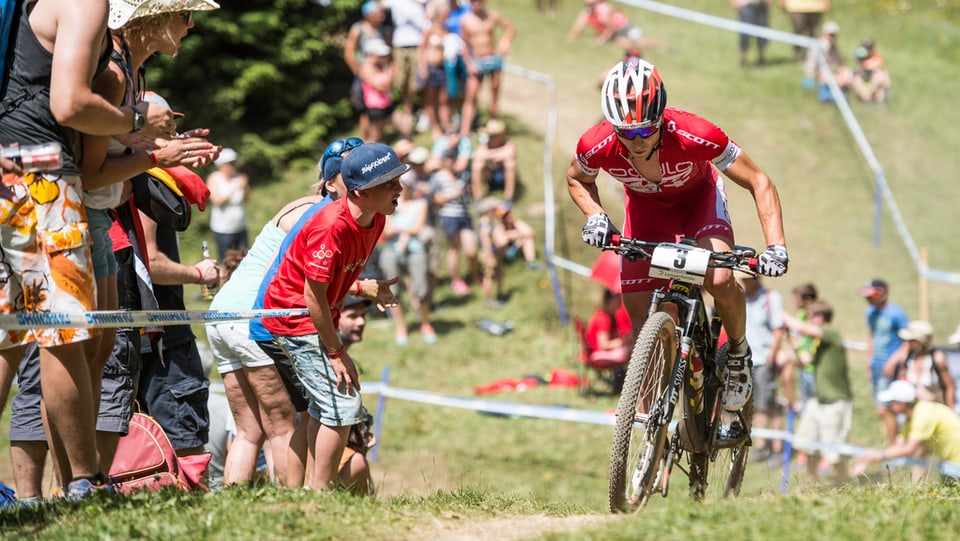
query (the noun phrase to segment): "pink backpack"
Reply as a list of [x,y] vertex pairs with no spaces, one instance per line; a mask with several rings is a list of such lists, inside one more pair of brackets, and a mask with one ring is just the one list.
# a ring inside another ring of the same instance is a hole
[[208,453],[183,457],[178,457],[168,437],[154,418],[143,413],[135,412],[131,420],[128,434],[120,439],[109,475],[116,491],[123,494],[128,494],[142,489],[153,490],[162,487],[173,486],[183,490],[208,490],[200,481],[212,456]]

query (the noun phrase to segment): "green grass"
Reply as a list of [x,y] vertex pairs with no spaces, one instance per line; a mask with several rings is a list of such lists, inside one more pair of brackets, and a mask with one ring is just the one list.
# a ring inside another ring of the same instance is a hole
[[[779,471],[751,465],[740,500],[691,505],[678,481],[668,499],[653,499],[641,518],[605,515],[610,427],[536,419],[510,419],[392,399],[386,405],[378,462],[372,466],[380,495],[374,500],[266,488],[206,495],[148,495],[91,506],[50,508],[39,514],[0,515],[1,536],[53,539],[189,537],[193,538],[334,539],[507,538],[646,539],[665,535],[760,539],[948,539],[958,518],[956,489],[934,486],[910,487],[902,471],[876,476],[850,489],[814,488],[793,474],[788,495],[779,495]],[[672,105],[695,111],[723,127],[776,181],[782,197],[791,259],[790,275],[766,283],[785,294],[799,282],[813,281],[836,307],[836,322],[848,337],[864,339],[863,302],[855,291],[865,279],[881,275],[893,284],[893,299],[918,317],[918,276],[885,212],[880,247],[873,247],[873,179],[836,110],[800,88],[800,68],[787,61],[792,52],[787,45],[770,45],[771,66],[739,72],[736,66],[736,38],[732,34],[625,7],[632,20],[668,47],[647,52],[663,73]],[[874,37],[893,74],[895,93],[886,107],[851,106],[880,161],[917,245],[928,248],[932,267],[960,270],[953,215],[960,161],[952,147],[960,134],[960,110],[955,105],[957,27],[938,18],[923,1],[890,16],[891,2],[837,2],[831,16],[842,24],[841,47],[849,55],[862,37]],[[384,318],[372,320],[364,342],[351,350],[371,382],[389,366],[391,385],[469,398],[474,386],[529,374],[548,375],[553,368],[571,368],[577,345],[571,329],[561,326],[548,275],[513,266],[506,275],[511,298],[503,311],[484,309],[476,291],[470,300],[456,299],[441,285],[435,321],[441,341],[426,346],[415,333],[404,349],[393,346],[392,327]],[[557,195],[558,253],[588,266],[597,254],[578,239],[583,217],[566,196],[563,175],[578,135],[600,117],[596,97],[601,72],[620,57],[612,46],[567,45],[563,40],[580,2],[561,2],[556,20],[536,15],[529,0],[490,0],[491,7],[502,11],[520,27],[508,61],[552,75],[557,82],[560,119],[551,178]],[[543,127],[548,99],[540,86],[509,76],[505,82],[503,107],[520,149],[521,175],[527,190],[516,211],[542,230]],[[262,224],[286,202],[304,193],[315,176],[304,168],[279,179],[253,179],[256,186],[248,211],[251,224]],[[856,388],[852,443],[878,445],[882,437],[872,411],[862,355],[852,354],[852,379]],[[604,411],[616,406],[613,397],[584,398],[571,389],[539,387],[520,393],[493,395],[493,399]],[[942,339],[960,322],[960,288],[934,283],[930,288],[930,316]],[[560,285],[571,314],[588,315],[598,299],[600,286],[561,270]],[[750,195],[732,186],[729,193],[740,244],[762,244]],[[203,215],[182,238],[181,250],[187,263],[199,257],[199,239],[210,236]],[[493,338],[473,326],[483,316],[514,320],[516,331]],[[731,18],[729,3],[687,0],[675,4]],[[621,197],[612,182],[600,180],[609,212],[622,217]],[[786,30],[786,17],[775,9],[771,25]]]

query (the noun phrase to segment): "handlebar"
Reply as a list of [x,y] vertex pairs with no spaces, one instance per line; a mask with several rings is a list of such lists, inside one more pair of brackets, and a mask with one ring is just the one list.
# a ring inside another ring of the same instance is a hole
[[[758,264],[757,253],[754,248],[737,245],[730,251],[716,252],[708,250],[710,254],[708,268],[726,268],[755,277],[759,274],[757,270]],[[679,243],[671,243],[663,241],[646,241],[625,237],[618,235],[612,235],[611,244],[604,246],[600,249],[607,251],[613,251],[632,262],[638,259],[652,259],[653,250],[662,244],[679,244],[693,247],[697,247],[694,239],[682,238]]]

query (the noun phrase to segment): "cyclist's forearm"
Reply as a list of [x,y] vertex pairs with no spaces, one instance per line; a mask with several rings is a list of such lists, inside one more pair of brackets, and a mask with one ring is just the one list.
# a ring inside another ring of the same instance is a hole
[[599,213],[605,212],[601,203],[598,189],[595,182],[591,179],[581,179],[577,172],[572,170],[576,165],[572,164],[566,178],[570,197],[586,217]]
[[777,190],[773,182],[767,182],[757,188],[753,193],[761,226],[767,245],[776,245],[787,246],[783,229],[781,204]]

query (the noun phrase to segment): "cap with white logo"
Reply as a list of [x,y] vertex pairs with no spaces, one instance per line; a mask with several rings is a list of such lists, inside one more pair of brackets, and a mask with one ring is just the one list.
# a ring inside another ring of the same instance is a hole
[[387,145],[380,143],[366,143],[355,148],[345,157],[341,166],[341,175],[348,191],[372,188],[398,177],[410,169],[409,165],[402,163],[393,149]]

